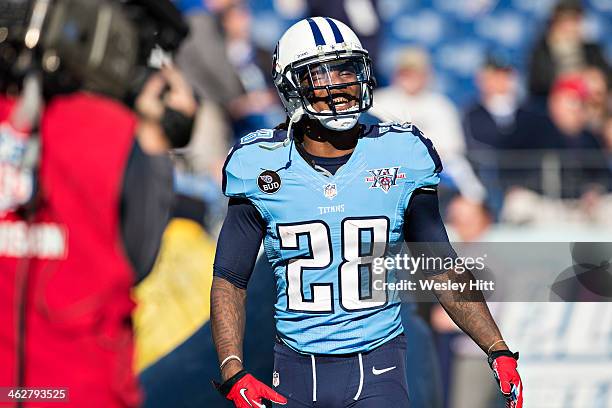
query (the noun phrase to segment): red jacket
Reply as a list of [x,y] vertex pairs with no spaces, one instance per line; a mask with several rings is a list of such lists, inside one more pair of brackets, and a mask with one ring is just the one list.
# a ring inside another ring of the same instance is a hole
[[[140,404],[140,394],[132,367],[132,330],[130,318],[134,304],[130,297],[133,274],[121,243],[120,234],[119,206],[123,175],[133,142],[136,120],[130,111],[114,101],[83,93],[54,98],[44,111],[41,123],[42,152],[39,182],[42,200],[32,220],[27,223],[14,212],[0,214],[0,352],[0,387],[19,385],[18,372],[23,374],[22,387],[69,388],[69,404],[59,403],[62,407],[134,407]],[[0,96],[0,122],[5,120],[10,111],[11,102]],[[26,406],[57,407],[58,403],[37,402]],[[19,344],[23,344],[25,359],[18,358]]]

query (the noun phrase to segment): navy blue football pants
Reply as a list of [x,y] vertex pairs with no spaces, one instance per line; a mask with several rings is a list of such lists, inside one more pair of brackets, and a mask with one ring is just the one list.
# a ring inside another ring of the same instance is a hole
[[409,408],[409,403],[405,364],[406,358],[406,340],[404,335],[400,335],[370,352],[344,356],[317,356],[300,354],[283,344],[276,342],[274,349],[274,370],[272,383],[275,390],[287,398],[289,403],[277,407],[292,408],[321,407],[330,408]]

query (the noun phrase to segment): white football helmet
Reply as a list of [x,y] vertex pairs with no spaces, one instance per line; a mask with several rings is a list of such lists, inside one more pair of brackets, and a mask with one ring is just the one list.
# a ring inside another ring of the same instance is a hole
[[[320,121],[322,125],[331,130],[346,130],[354,127],[361,113],[372,107],[372,95],[375,82],[371,72],[371,62],[367,52],[354,32],[342,22],[330,18],[314,17],[299,21],[287,30],[277,44],[273,59],[273,79],[285,109],[292,122],[296,122],[305,114]],[[326,104],[314,108],[318,101]]]

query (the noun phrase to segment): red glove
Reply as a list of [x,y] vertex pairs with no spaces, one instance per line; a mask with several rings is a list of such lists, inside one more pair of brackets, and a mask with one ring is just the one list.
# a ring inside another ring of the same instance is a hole
[[236,408],[266,408],[262,403],[262,399],[266,399],[276,404],[286,405],[287,401],[284,397],[253,377],[243,369],[222,384],[215,383],[215,386],[221,394],[234,403]]
[[523,402],[523,388],[521,379],[517,369],[517,361],[519,357],[519,353],[513,353],[508,350],[502,350],[491,353],[488,358],[488,362],[492,369],[501,391],[506,399],[506,407],[511,408],[522,408]]

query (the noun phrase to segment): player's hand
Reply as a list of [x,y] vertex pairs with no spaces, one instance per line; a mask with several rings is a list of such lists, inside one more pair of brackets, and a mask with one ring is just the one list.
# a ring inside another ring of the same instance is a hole
[[243,369],[222,384],[215,384],[220,393],[233,402],[236,408],[266,408],[262,403],[262,399],[266,399],[276,404],[284,405],[288,402],[284,397],[256,379]]
[[523,402],[523,388],[521,379],[517,369],[517,361],[519,357],[519,353],[513,353],[508,350],[494,351],[489,355],[488,360],[501,391],[506,399],[506,407],[511,408],[522,408]]

